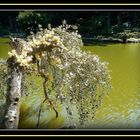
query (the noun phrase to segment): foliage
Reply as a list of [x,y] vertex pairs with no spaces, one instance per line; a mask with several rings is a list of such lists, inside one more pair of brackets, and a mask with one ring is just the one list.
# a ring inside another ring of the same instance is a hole
[[2,59],[0,59],[0,99],[4,99],[6,90],[6,86],[7,72],[7,68],[6,61],[5,61]]
[[32,32],[36,32],[38,29],[38,24],[40,23],[41,24],[43,19],[42,15],[39,13],[37,12],[28,11],[24,12],[20,12],[17,18],[17,22],[18,22],[20,26],[23,30],[24,31],[28,34],[32,31]]
[[[101,100],[107,92],[110,87],[110,82],[109,84],[110,79],[109,72],[107,68],[107,62],[100,62],[99,57],[90,53],[86,53],[82,51],[80,47],[83,45],[81,38],[77,31],[72,31],[70,30],[72,26],[67,24],[63,23],[63,25],[56,28],[48,29],[44,29],[40,28],[40,31],[35,34],[33,34],[26,39],[17,39],[16,43],[18,43],[19,48],[13,48],[9,54],[10,57],[14,58],[17,64],[22,70],[27,72],[31,74],[35,74],[43,79],[42,86],[43,84],[43,90],[45,95],[45,99],[42,102],[40,107],[37,127],[39,127],[40,120],[40,116],[42,111],[42,104],[46,103],[53,109],[56,115],[56,119],[59,115],[59,113],[57,110],[57,106],[59,103],[66,104],[66,109],[69,115],[72,115],[73,110],[71,108],[72,104],[76,106],[78,111],[79,116],[80,124],[84,124],[85,121],[89,118],[93,118],[96,110],[101,104]],[[13,39],[13,44],[15,41]]]
[[1,111],[0,116],[0,126],[1,128],[4,113],[5,109],[4,111],[5,105],[5,100],[6,98],[5,97],[7,88],[6,84],[8,83],[6,83],[7,79],[7,65],[5,60],[1,59],[0,60],[0,113]]
[[96,14],[92,16],[83,22],[80,27],[80,32],[83,33],[85,34],[83,35],[87,35],[91,36],[91,35],[93,36],[102,34],[100,35],[104,35],[112,33],[111,32],[111,27],[108,27],[107,16],[108,15],[106,15],[102,13],[103,14]]
[[28,35],[32,29],[33,33],[38,31],[38,24],[41,24],[44,28],[48,27],[46,26],[51,23],[53,27],[60,25],[62,20],[66,19],[70,24],[78,25],[80,34],[84,36],[107,35],[106,34],[110,35],[111,33],[115,34],[123,31],[128,29],[132,31],[139,31],[139,23],[140,16],[139,11],[127,12],[129,11],[89,11],[91,12],[83,11],[58,11],[60,12],[54,11],[19,11],[15,11],[8,13],[10,12],[5,11],[1,11],[0,14],[0,21],[1,35],[8,35],[6,34],[17,32],[18,34],[21,30],[26,32]]

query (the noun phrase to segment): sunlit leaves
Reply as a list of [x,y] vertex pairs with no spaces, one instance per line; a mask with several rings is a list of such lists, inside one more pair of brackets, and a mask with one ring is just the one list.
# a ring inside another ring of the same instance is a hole
[[[50,109],[50,108],[56,112],[55,110],[59,104],[65,105],[68,115],[73,116],[73,111],[72,106],[75,105],[79,115],[80,124],[83,125],[85,121],[86,121],[94,117],[96,109],[101,105],[101,99],[105,96],[107,92],[110,87],[110,78],[109,73],[106,62],[101,62],[99,57],[90,53],[90,52],[86,53],[81,50],[81,48],[83,45],[82,40],[80,35],[79,35],[77,30],[70,32],[69,29],[72,25],[62,25],[57,28],[47,29],[41,30],[37,33],[30,36],[25,40],[22,39],[18,40],[21,47],[20,52],[14,49],[9,53],[10,57],[15,57],[17,63],[21,67],[26,68],[24,69],[30,73],[30,75],[37,74],[37,76],[41,77],[45,95],[45,99],[44,102],[40,103],[40,107],[42,111]],[[36,72],[34,71],[36,68]]]

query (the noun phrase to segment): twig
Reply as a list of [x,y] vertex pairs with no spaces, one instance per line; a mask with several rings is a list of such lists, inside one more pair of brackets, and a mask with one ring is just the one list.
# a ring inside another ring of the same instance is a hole
[[[51,105],[56,114],[56,119],[58,117],[58,113],[53,104],[49,98],[46,90],[46,84],[48,80],[48,76],[47,78],[46,76],[40,69],[39,65],[39,61],[37,61],[37,63],[38,73],[42,76],[40,77],[44,78],[43,86],[45,97],[45,98],[42,103],[42,104],[45,103],[46,100],[48,100],[50,105]],[[39,128],[40,120],[41,113],[42,109],[40,107],[38,118],[37,128]]]

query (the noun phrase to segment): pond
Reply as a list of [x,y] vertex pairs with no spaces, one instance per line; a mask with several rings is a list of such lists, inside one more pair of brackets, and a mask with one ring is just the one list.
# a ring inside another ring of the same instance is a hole
[[113,87],[111,91],[104,99],[101,107],[97,110],[96,115],[95,122],[93,127],[98,128],[140,128],[140,44],[99,44],[101,45],[88,46],[84,47],[85,52],[86,51],[91,51],[95,54],[99,55],[102,61],[106,61],[109,62],[109,69],[111,70],[112,84]]
[[[95,128],[140,128],[140,44],[97,44],[99,45],[88,46],[84,46],[83,49],[85,51],[90,51],[94,53],[92,54],[98,54],[102,61],[106,61],[109,62],[109,69],[111,70],[112,84],[112,90],[108,94],[103,100],[101,107],[97,110],[94,122],[95,123],[88,127]],[[0,57],[3,58],[7,58],[7,52],[9,49],[8,45],[4,42],[3,42],[1,43],[0,44]]]

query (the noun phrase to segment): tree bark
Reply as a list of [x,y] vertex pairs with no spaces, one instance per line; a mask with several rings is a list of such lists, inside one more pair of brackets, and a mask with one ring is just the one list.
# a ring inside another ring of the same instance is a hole
[[18,128],[19,119],[20,107],[21,90],[22,73],[22,69],[15,63],[15,59],[13,58],[9,58],[7,62],[8,62],[8,73],[7,86],[7,90],[6,105],[6,109],[5,116],[3,124],[4,128],[9,129],[14,129]]

